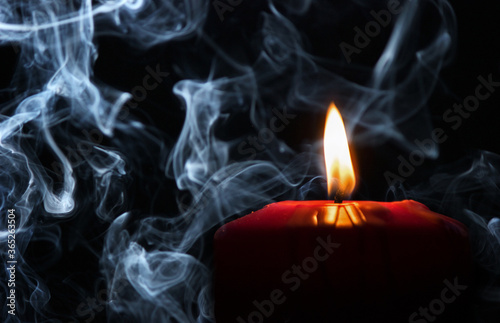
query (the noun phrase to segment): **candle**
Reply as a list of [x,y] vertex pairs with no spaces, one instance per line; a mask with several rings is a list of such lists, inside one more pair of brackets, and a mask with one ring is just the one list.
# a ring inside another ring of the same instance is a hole
[[469,280],[469,249],[467,229],[460,222],[432,211],[422,204],[409,200],[396,202],[342,201],[355,187],[355,178],[342,119],[336,108],[332,106],[328,114],[325,130],[325,153],[329,195],[334,201],[285,201],[271,204],[258,211],[226,224],[216,232],[214,240],[214,278],[216,322],[416,322],[451,321],[464,318]]

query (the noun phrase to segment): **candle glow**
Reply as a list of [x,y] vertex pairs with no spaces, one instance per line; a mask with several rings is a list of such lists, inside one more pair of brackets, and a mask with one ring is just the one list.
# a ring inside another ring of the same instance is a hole
[[[328,111],[325,129],[324,154],[327,171],[329,193],[335,200],[280,201],[223,225],[214,235],[214,269],[215,314],[217,323],[248,322],[265,321],[274,322],[309,322],[403,322],[411,312],[443,290],[443,281],[456,281],[457,277],[463,277],[464,282],[468,281],[471,271],[468,261],[470,257],[468,231],[462,223],[432,211],[424,205],[412,200],[388,202],[343,200],[343,196],[352,192],[355,186],[355,175],[343,122],[340,113],[332,102]],[[334,255],[327,258],[318,253],[323,245]],[[450,322],[462,317],[462,311],[457,311]],[[295,291],[300,285],[300,293]]]
[[342,202],[343,196],[351,194],[354,189],[356,183],[355,176],[350,154],[345,128],[340,113],[334,103],[331,103],[327,114],[324,136],[324,155],[326,167],[328,188],[328,197],[334,196],[336,202]]

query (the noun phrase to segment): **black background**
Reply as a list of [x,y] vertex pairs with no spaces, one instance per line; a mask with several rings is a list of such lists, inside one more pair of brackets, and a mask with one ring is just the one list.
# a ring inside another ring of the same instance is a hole
[[[481,151],[489,151],[495,156],[500,154],[500,112],[500,87],[466,120],[458,130],[454,130],[441,118],[446,111],[473,93],[478,84],[477,77],[491,75],[494,80],[500,81],[500,4],[492,1],[454,1],[452,5],[457,19],[457,37],[454,41],[457,48],[449,64],[439,72],[439,82],[427,104],[434,126],[444,129],[449,138],[441,145],[439,159],[428,160],[407,179],[403,186],[391,191],[384,176],[387,171],[397,174],[400,154],[406,157],[409,153],[390,140],[375,146],[354,140],[355,144],[351,147],[356,155],[359,185],[352,199],[388,200],[409,197],[426,202],[431,208],[467,222],[455,209],[469,202],[485,213],[480,215],[487,219],[498,215],[498,192],[488,186],[465,190],[455,196],[463,202],[447,201],[454,205],[440,203],[443,192],[428,183],[432,175],[444,170],[451,178],[466,171]],[[148,214],[163,214],[170,216],[178,213],[178,199],[189,201],[190,195],[178,190],[173,180],[164,175],[165,152],[172,148],[181,131],[185,116],[184,104],[171,92],[174,84],[183,79],[206,79],[216,53],[196,35],[183,39],[178,39],[143,50],[121,38],[100,33],[97,24],[95,41],[99,55],[94,67],[94,81],[127,92],[142,81],[146,66],[159,66],[171,74],[135,109],[130,111],[132,117],[148,125],[158,140],[164,141],[165,150],[156,150],[156,141],[142,138],[130,138],[126,132],[118,130],[113,138],[105,138],[104,145],[117,146],[125,142],[130,157],[127,168],[131,175],[124,184],[127,190],[127,203],[115,214],[131,209],[138,220]],[[25,253],[27,262],[51,290],[51,299],[39,315],[28,309],[21,321],[34,321],[35,315],[42,321],[57,317],[64,321],[76,316],[76,309],[80,303],[106,285],[100,271],[99,260],[108,223],[96,217],[91,203],[80,206],[75,215],[66,220],[40,218]],[[392,29],[384,29],[364,51],[353,56],[350,64],[344,60],[339,45],[343,40],[352,43],[354,26],[363,26],[368,20],[367,10],[347,1],[336,2],[317,1],[305,16],[289,14],[289,18],[300,32],[305,50],[315,57],[321,67],[366,85],[371,70],[385,46]],[[265,2],[244,1],[231,12],[226,12],[224,21],[220,21],[212,5],[208,6],[209,13],[203,29],[205,34],[222,48],[241,61],[250,64],[257,55],[251,49],[260,27],[259,12],[270,10]],[[305,107],[292,112],[298,115],[285,130],[276,136],[298,152],[322,139],[325,111]],[[4,45],[1,49],[0,101],[4,102],[3,114],[12,113],[6,105],[15,95],[19,80],[13,80],[18,56],[14,47]],[[245,114],[234,114],[217,135],[230,137],[256,132]],[[280,97],[288,90],[277,85],[274,89],[261,89],[270,106],[279,105]],[[84,179],[76,194],[84,201],[92,188]],[[45,238],[51,229],[60,234],[60,245],[56,246]],[[325,198],[321,185],[305,197],[309,199]],[[433,18],[430,14],[422,23],[422,34],[433,27]],[[49,168],[53,158],[42,150],[42,164]],[[95,322],[106,320],[106,309],[96,312]],[[313,167],[309,178],[322,175],[321,170]],[[221,68],[216,71],[216,77],[222,77],[227,69]],[[490,273],[479,268],[478,273],[488,278]],[[500,317],[493,312],[491,322]],[[429,189],[424,192],[419,188],[427,185]],[[494,310],[498,304],[488,304]],[[36,212],[43,214],[41,205]],[[493,169],[500,164],[491,163]],[[374,8],[384,8],[379,3]],[[211,231],[206,239],[209,243]]]

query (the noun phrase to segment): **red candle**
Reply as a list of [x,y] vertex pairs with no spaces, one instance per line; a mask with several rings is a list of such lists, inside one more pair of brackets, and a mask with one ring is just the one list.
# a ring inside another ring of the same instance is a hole
[[[447,307],[441,314],[440,302],[428,311],[429,317],[456,317],[457,308],[466,298],[464,286],[469,286],[469,258],[467,229],[460,223],[450,218],[433,212],[418,202],[406,200],[391,203],[360,201],[337,204],[329,201],[287,201],[271,204],[258,211],[224,225],[215,234],[215,306],[217,322],[264,322],[286,322],[290,319],[300,322],[320,322],[323,318],[332,322],[352,321],[357,322],[378,322],[375,318],[389,322],[407,322],[412,314],[417,323],[419,318],[425,319],[425,313],[419,314],[420,307],[426,308],[447,287],[442,304]],[[457,285],[456,290],[451,290],[448,284]],[[446,303],[450,299],[454,299],[452,304]]]
[[[463,319],[463,308],[469,286],[469,248],[467,231],[464,225],[448,217],[433,212],[420,203],[408,200],[399,202],[341,201],[342,196],[354,189],[355,179],[341,118],[336,109],[327,118],[325,137],[334,136],[335,144],[325,144],[325,154],[328,166],[329,194],[335,193],[335,201],[287,201],[271,204],[262,209],[222,226],[215,235],[214,243],[215,257],[215,306],[216,322],[414,322],[418,323],[450,320]],[[340,135],[345,141],[338,141]]]

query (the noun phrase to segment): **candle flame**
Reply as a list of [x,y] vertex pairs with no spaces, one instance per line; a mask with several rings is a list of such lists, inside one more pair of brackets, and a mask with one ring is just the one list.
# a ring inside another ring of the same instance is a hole
[[329,197],[335,197],[335,202],[341,202],[344,196],[351,194],[356,184],[355,176],[350,154],[345,128],[340,113],[334,103],[331,103],[327,115],[324,136],[324,154],[327,173],[328,193]]

